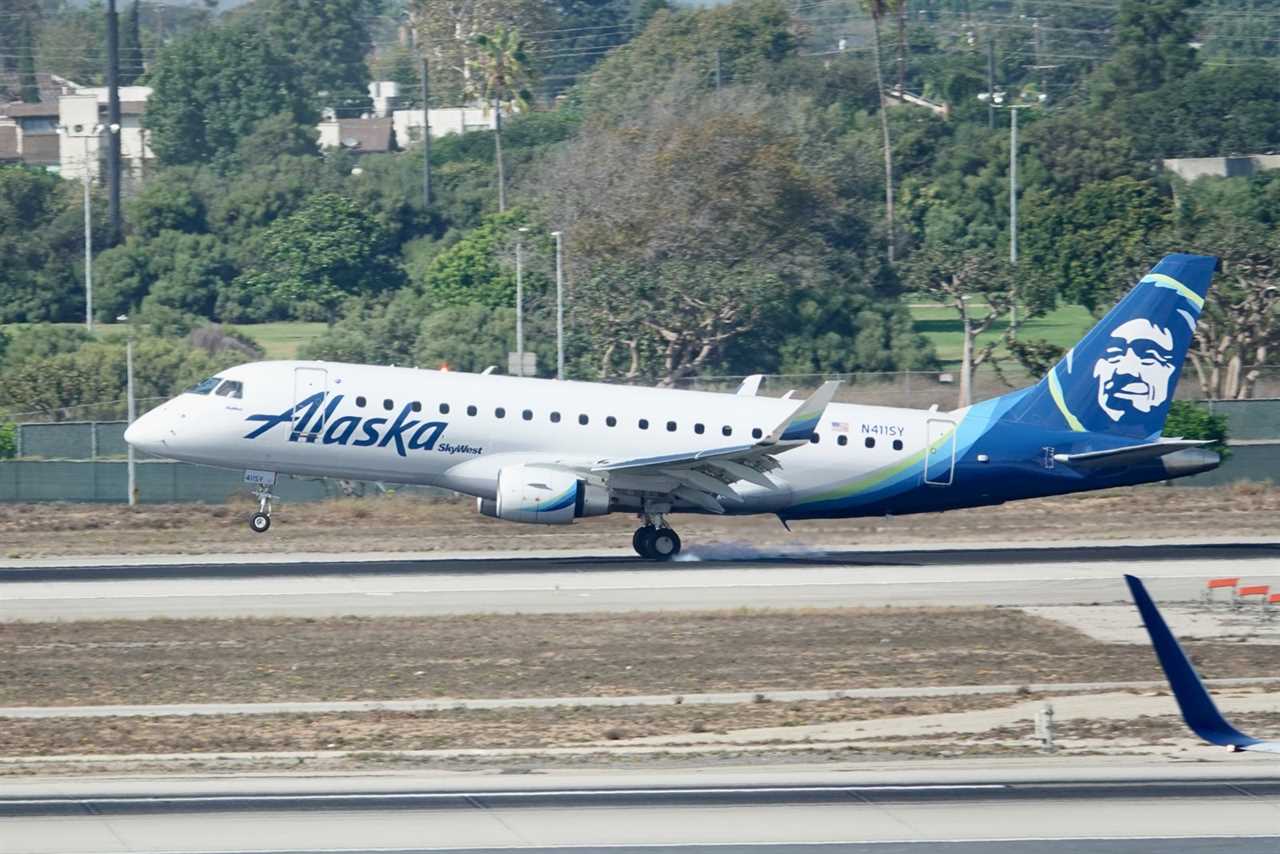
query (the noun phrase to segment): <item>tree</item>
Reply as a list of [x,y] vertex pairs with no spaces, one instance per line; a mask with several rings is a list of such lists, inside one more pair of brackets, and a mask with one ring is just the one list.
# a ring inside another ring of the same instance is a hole
[[1099,106],[1106,107],[1126,96],[1155,90],[1194,71],[1196,67],[1196,51],[1191,44],[1195,39],[1196,31],[1188,12],[1198,4],[1198,0],[1123,0],[1114,25],[1113,50],[1109,59],[1099,68],[1093,89],[1094,99]]
[[885,181],[887,257],[891,264],[895,259],[895,237],[892,148],[884,92],[883,69],[881,56],[880,23],[887,9],[886,0],[862,0],[864,6],[873,19],[873,45],[877,87],[879,94],[879,115],[883,139]]
[[28,103],[36,103],[40,101],[40,93],[36,77],[34,35],[29,18],[24,17],[21,24],[19,38],[19,55],[18,74],[22,101]]
[[1029,192],[1021,209],[1024,215],[1020,236],[1025,261],[1044,288],[1097,313],[1110,306],[1118,295],[1132,287],[1158,257],[1177,247],[1169,230],[1172,211],[1168,200],[1162,197],[1151,182],[1126,177],[1088,184],[1071,198],[1060,202],[1047,192]]
[[298,86],[313,107],[333,106],[341,115],[358,115],[368,108],[369,70],[365,60],[372,47],[370,24],[382,10],[383,0],[266,0],[252,6],[255,30],[272,46],[274,53],[288,58],[297,66]]
[[[961,321],[962,345],[958,407],[971,405],[973,371],[992,358],[1002,339],[996,338],[981,347],[976,345],[977,338],[987,332],[999,320],[1011,315],[1010,309],[1017,305],[1022,296],[1018,287],[1018,276],[1011,271],[1007,262],[989,251],[957,250],[951,247],[928,247],[916,253],[906,264],[905,278],[912,291],[935,298],[955,309]],[[1023,312],[1009,322],[1004,340],[1014,341],[1019,325],[1029,316],[1040,312],[1034,308],[1029,312]]]
[[[425,299],[424,305],[432,309],[448,306],[477,305],[494,308],[514,305],[515,285],[513,249],[516,230],[525,220],[519,212],[511,211],[504,215],[491,216],[460,239],[434,256],[416,283],[416,289]],[[524,247],[525,255],[524,286],[527,300],[546,292],[549,285],[546,275],[530,268],[529,261],[539,246],[534,240],[526,237]]]
[[1210,399],[1243,399],[1252,397],[1257,380],[1280,344],[1280,243],[1274,227],[1238,218],[1232,214],[1215,211],[1202,218],[1188,217],[1183,230],[1191,232],[1197,244],[1222,258],[1222,271],[1217,275],[1196,326],[1194,343],[1189,353],[1203,395]]
[[133,85],[145,72],[141,34],[139,0],[134,0],[129,9],[121,36],[119,51],[119,70],[118,81],[121,86]]
[[411,0],[411,16],[417,31],[421,48],[425,52],[431,68],[433,97],[439,96],[444,103],[455,103],[476,94],[479,57],[482,51],[475,39],[479,35],[504,29],[532,33],[545,33],[557,25],[554,5],[540,0],[459,0],[447,3],[433,2],[429,0]]
[[293,317],[311,314],[335,322],[339,305],[348,297],[394,290],[404,283],[403,272],[394,259],[388,235],[367,212],[345,197],[332,193],[316,193],[307,199],[299,210],[267,227],[260,246],[261,257],[253,267],[242,276],[241,286],[249,293],[287,307]]
[[506,210],[505,176],[502,149],[502,115],[504,103],[510,110],[514,105],[526,110],[530,107],[532,96],[526,87],[531,79],[528,54],[518,31],[500,27],[492,34],[478,34],[474,41],[481,51],[479,64],[482,70],[479,85],[481,100],[487,104],[491,103],[494,111],[494,139],[498,189],[498,209],[500,213]]
[[148,79],[153,89],[145,119],[157,158],[166,165],[213,162],[224,167],[231,165],[238,147],[263,119],[285,112],[297,123],[313,124],[317,115],[310,109],[299,69],[288,56],[279,53],[244,21],[201,32],[176,41],[162,50]]

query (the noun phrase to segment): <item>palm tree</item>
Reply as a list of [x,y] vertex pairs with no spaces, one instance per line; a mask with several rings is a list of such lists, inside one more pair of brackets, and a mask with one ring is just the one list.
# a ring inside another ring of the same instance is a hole
[[505,174],[501,142],[502,124],[502,103],[514,104],[527,109],[533,96],[525,86],[533,79],[524,43],[517,30],[500,27],[492,34],[476,35],[472,42],[480,49],[479,64],[483,70],[479,80],[482,99],[486,105],[492,104],[495,114],[495,157],[497,165],[498,195],[499,212],[505,211]]
[[894,263],[894,209],[892,167],[892,154],[885,99],[881,60],[880,23],[888,8],[888,0],[863,0],[864,6],[873,19],[873,34],[874,60],[880,108],[880,121],[882,126],[886,183],[886,216],[888,228],[888,261]]

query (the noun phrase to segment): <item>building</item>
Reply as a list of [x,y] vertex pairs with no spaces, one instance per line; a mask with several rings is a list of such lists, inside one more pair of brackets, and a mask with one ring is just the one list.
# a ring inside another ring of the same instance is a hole
[[[450,134],[481,130],[493,130],[496,124],[494,111],[476,105],[433,109],[429,111],[431,137],[437,138]],[[392,117],[397,139],[402,146],[423,141],[423,110],[419,109],[394,110]]]
[[[0,104],[0,163],[15,162],[48,169],[70,179],[101,181],[106,171],[108,95],[107,87],[85,87],[53,75],[37,75],[42,99],[34,104],[16,101]],[[154,156],[148,143],[148,133],[143,126],[145,107],[152,89],[142,86],[126,86],[119,89],[121,115],[119,128],[124,186],[143,179]]]
[[363,117],[361,118],[332,118],[324,120],[318,125],[319,137],[318,143],[321,149],[345,149],[357,154],[384,153],[396,149],[392,118]]
[[1228,157],[1185,158],[1165,159],[1161,162],[1165,169],[1174,173],[1187,182],[1191,182],[1202,177],[1249,177],[1262,171],[1280,169],[1280,155],[1268,154]]

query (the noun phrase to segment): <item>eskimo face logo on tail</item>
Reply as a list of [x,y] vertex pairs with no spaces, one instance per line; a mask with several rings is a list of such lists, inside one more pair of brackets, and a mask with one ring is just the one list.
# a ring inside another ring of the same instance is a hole
[[1111,420],[1117,422],[1130,412],[1149,413],[1160,406],[1168,399],[1171,380],[1176,368],[1174,361],[1174,340],[1172,331],[1139,317],[1128,321],[1111,331],[1110,338],[1093,368],[1093,376],[1097,381],[1097,401],[1100,408]]
[[432,450],[446,428],[446,423],[437,421],[423,422],[410,418],[414,410],[411,404],[406,404],[393,421],[381,417],[367,418],[356,415],[334,416],[344,396],[336,395],[323,407],[325,394],[317,392],[278,414],[260,413],[247,416],[246,422],[262,422],[242,438],[251,440],[259,438],[277,427],[286,426],[289,432],[288,441],[360,447],[394,447],[398,455],[405,457],[408,451]]

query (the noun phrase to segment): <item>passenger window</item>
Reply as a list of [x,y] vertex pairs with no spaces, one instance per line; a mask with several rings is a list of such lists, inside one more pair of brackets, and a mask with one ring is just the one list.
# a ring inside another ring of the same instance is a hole
[[818,444],[820,442],[820,438],[819,434],[815,432],[810,435],[810,442],[814,444]]
[[419,412],[422,410],[422,406],[421,402],[413,401],[410,405],[412,412]]
[[757,427],[752,429],[752,436],[754,439],[758,439],[762,438],[763,434],[762,429]]
[[705,428],[703,424],[699,423],[695,423],[694,428],[694,432],[699,435],[701,435],[705,432]]
[[394,407],[394,402],[390,399],[384,399],[383,404],[384,409],[388,411],[392,410]]
[[865,439],[864,444],[866,448],[870,449],[875,447],[875,438],[870,436]]
[[220,385],[215,393],[216,395],[236,399],[241,399],[243,384],[239,381],[227,380]]
[[558,412],[550,412],[550,421],[553,423],[559,423],[561,419],[561,414]]
[[478,412],[477,407],[473,405],[468,405],[466,411],[468,416],[476,416]]
[[673,421],[668,421],[666,425],[666,429],[670,432],[675,432],[677,429],[677,423]]
[[527,421],[531,421],[533,417],[533,414],[531,410],[525,409],[527,410],[523,410],[522,415],[523,420]]
[[442,414],[448,414],[450,410],[449,404],[445,403],[441,403],[439,406],[439,412]]
[[649,426],[649,420],[641,418],[643,419],[639,419],[638,424],[639,429],[643,430],[647,430]]
[[589,417],[585,414],[580,414],[578,418],[579,425],[587,425],[589,422]]
[[839,435],[837,438],[837,444],[840,446],[846,446],[848,443],[848,439],[847,435]]
[[899,439],[895,439],[892,444],[893,449],[896,451],[901,451],[903,448],[903,442]]
[[606,419],[606,425],[609,427],[615,427],[617,423],[617,419],[613,416],[608,416]]
[[722,435],[727,437],[732,435],[732,427],[727,425],[722,427]]
[[505,408],[501,407],[497,407],[494,413],[496,418],[500,419],[505,417]]
[[362,408],[366,406],[367,401],[364,396],[357,396],[355,400],[357,407]]
[[208,378],[193,386],[187,389],[186,392],[195,394],[206,395],[212,391],[222,382],[222,378],[217,377]]

